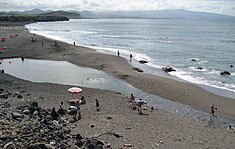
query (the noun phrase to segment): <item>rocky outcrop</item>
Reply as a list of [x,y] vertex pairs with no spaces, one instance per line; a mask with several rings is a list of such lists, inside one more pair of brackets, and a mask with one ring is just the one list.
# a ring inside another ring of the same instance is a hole
[[203,68],[199,66],[198,65],[197,69],[202,70]]
[[168,72],[177,71],[172,67],[169,66],[162,68],[163,71]]
[[0,138],[0,148],[7,149],[23,148],[26,149],[47,149],[66,148],[77,149],[81,148],[88,149],[100,149],[104,148],[104,143],[96,138],[86,138],[82,136],[78,133],[74,133],[68,126],[69,122],[65,118],[61,117],[57,120],[52,120],[49,110],[39,107],[37,102],[33,102],[33,103],[22,106],[14,107],[10,106],[7,101],[1,101],[0,106],[0,131],[1,129]]
[[145,72],[143,70],[137,67],[133,67],[132,69],[136,70],[138,72]]
[[149,62],[145,60],[139,60],[139,63],[144,64]]
[[219,74],[222,75],[231,75],[231,73],[227,71],[223,71]]

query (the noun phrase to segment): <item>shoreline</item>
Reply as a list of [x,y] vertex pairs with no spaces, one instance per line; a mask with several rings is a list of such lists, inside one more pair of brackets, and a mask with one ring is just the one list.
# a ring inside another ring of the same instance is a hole
[[[12,50],[15,52],[13,54],[10,49],[10,51],[6,53],[0,55],[1,58],[8,58],[19,57],[23,56],[27,58],[39,59],[56,60],[60,60],[67,61],[79,66],[84,67],[90,67],[96,69],[101,70],[138,88],[146,92],[157,95],[161,97],[165,98],[188,105],[200,110],[205,111],[209,113],[211,105],[214,104],[218,107],[217,115],[227,118],[235,120],[235,100],[228,98],[216,95],[200,87],[190,83],[181,82],[167,78],[162,77],[150,74],[142,73],[138,73],[132,69],[132,67],[125,58],[96,52],[95,50],[84,47],[79,46],[75,46],[65,43],[58,41],[58,46],[54,46],[54,40],[53,40],[37,35],[38,41],[35,43],[30,44],[24,41],[26,40],[30,41],[32,34],[27,31],[23,31],[21,26],[21,29],[18,29],[19,35],[23,34],[24,40],[19,43],[13,41],[9,46],[13,46]],[[24,51],[16,50],[15,47],[19,47],[25,49]],[[41,42],[44,42],[44,48],[41,47]],[[32,48],[36,48],[34,52],[32,52]],[[5,33],[9,31],[9,27]],[[15,26],[12,31],[15,31]],[[16,40],[21,37],[17,37]],[[42,48],[40,51],[40,47]]]

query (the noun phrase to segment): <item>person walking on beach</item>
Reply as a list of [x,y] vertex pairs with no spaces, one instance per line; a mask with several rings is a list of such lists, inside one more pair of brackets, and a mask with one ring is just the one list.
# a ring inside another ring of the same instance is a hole
[[97,112],[100,110],[99,103],[98,99],[94,99],[96,100],[96,108]]
[[42,43],[42,48],[43,46],[43,41]]
[[119,58],[120,54],[119,49],[117,53],[117,54]]
[[216,110],[218,109],[214,107],[216,106],[212,105],[210,114],[213,116],[214,116],[215,110]]
[[75,47],[75,43],[74,41],[74,45]]
[[134,111],[136,108],[135,98],[133,94],[132,93],[130,98],[132,102],[132,105],[131,106]]
[[132,60],[132,54],[130,54],[130,63]]

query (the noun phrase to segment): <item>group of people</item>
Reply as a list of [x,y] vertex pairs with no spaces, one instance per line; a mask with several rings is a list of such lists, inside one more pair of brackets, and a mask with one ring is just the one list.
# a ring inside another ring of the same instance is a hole
[[131,94],[130,98],[132,103],[131,106],[133,110],[136,110],[137,107],[137,111],[140,113],[138,114],[142,114],[142,105],[147,104],[147,102],[141,99],[136,100],[133,94]]
[[[130,63],[132,60],[133,56],[134,55],[130,54]],[[118,49],[117,54],[117,56],[120,57],[120,53]]]
[[[59,116],[62,115],[62,116],[66,114],[74,115],[73,116],[73,118],[76,122],[77,118],[78,120],[81,119],[81,114],[80,105],[82,104],[86,104],[86,102],[84,96],[82,96],[80,100],[71,100],[67,103],[69,103],[69,107],[68,111],[64,106],[64,104],[62,101],[60,104],[58,111],[56,111],[55,107],[52,108],[51,115],[52,120],[58,120]],[[98,99],[95,99],[96,107],[97,112],[100,111],[100,105]]]

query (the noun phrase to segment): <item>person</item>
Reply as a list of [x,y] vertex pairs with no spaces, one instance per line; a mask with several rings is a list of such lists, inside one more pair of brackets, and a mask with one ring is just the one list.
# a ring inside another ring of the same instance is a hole
[[59,107],[58,113],[61,115],[63,115],[67,113],[67,110],[64,108],[63,103],[62,101],[60,104],[60,109]]
[[42,43],[42,48],[43,46],[43,41]]
[[132,60],[132,54],[130,54],[130,63]]
[[[70,106],[69,109],[70,110],[69,113],[73,115],[73,119],[76,120],[77,120],[77,118],[78,108],[75,106]],[[80,112],[80,108],[79,111]],[[79,113],[79,114],[80,114],[81,113]]]
[[77,109],[78,119],[81,119],[81,115],[80,106],[77,106]]
[[118,51],[117,53],[119,58],[120,54],[119,50],[118,49]]
[[75,47],[75,43],[74,41],[74,45]]
[[51,119],[54,120],[58,120],[59,114],[56,112],[55,107],[53,107],[51,113]]
[[132,102],[132,106],[131,104],[132,109],[134,109],[135,111],[136,107],[136,103],[135,98],[133,94],[132,93],[130,98]]
[[55,40],[55,46],[57,46],[57,42]]
[[210,113],[213,117],[216,109],[217,110],[218,109],[214,107],[216,106],[212,105],[211,109],[211,113]]
[[86,102],[84,98],[84,96],[82,96],[81,99],[81,104],[85,104]]
[[94,99],[96,100],[96,108],[97,112],[100,110],[99,103],[98,99]]
[[137,101],[138,111],[141,115],[142,113],[142,106],[143,104],[147,104],[144,100],[140,99]]

